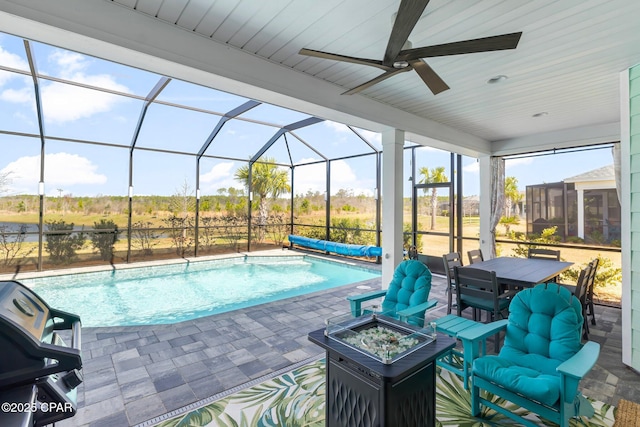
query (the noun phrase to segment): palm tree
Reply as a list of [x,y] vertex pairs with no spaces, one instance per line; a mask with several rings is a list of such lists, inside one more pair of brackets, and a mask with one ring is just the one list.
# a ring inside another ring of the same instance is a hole
[[517,208],[517,205],[522,199],[522,195],[518,189],[517,182],[518,184],[517,178],[510,176],[505,178],[504,190],[505,202],[504,209],[505,215],[501,218],[500,223],[505,226],[505,232],[507,236],[509,235],[511,226],[519,224],[519,219],[516,215],[512,215],[512,209],[515,202]]
[[[432,169],[425,167],[420,168],[419,172],[423,177],[418,181],[422,184],[431,184],[447,182],[448,179],[445,173],[445,167],[440,166]],[[431,222],[430,229],[434,231],[435,227],[437,206],[437,187],[432,187],[430,199],[431,211]]]
[[517,205],[522,199],[522,195],[518,189],[518,179],[512,176],[505,177],[504,191],[505,199],[505,204],[504,208],[505,216],[512,217],[512,208],[514,203]]
[[243,183],[248,188],[259,198],[259,211],[257,224],[260,226],[261,233],[263,233],[263,227],[267,222],[268,214],[267,197],[275,198],[284,193],[288,192],[292,189],[289,184],[289,175],[287,171],[282,169],[275,164],[275,158],[265,157],[254,163],[251,172],[251,186],[249,186],[249,165],[241,166],[235,173],[235,179]]

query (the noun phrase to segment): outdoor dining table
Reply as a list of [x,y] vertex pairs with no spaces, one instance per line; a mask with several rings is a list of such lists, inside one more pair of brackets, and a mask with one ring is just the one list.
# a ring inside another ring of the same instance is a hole
[[567,270],[574,264],[570,262],[543,259],[508,257],[499,257],[468,265],[461,268],[474,268],[489,271],[495,271],[498,283],[512,287],[525,288],[534,286],[539,283],[545,283]]

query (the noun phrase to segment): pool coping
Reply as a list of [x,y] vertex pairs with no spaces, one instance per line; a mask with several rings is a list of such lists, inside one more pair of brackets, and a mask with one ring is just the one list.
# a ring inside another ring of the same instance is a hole
[[[238,253],[227,256],[200,257],[192,259],[181,259],[176,262],[164,263],[155,261],[136,264],[122,264],[122,268],[104,268],[104,266],[93,266],[89,268],[74,268],[56,271],[57,274],[35,274],[31,272],[15,279],[25,286],[34,290],[44,299],[47,295],[42,287],[50,284],[54,281],[55,285],[62,284],[66,289],[67,281],[84,276],[81,283],[88,283],[103,279],[108,275],[110,281],[113,274],[117,280],[135,280],[154,276],[154,271],[159,271],[161,275],[177,273],[181,274],[187,271],[200,272],[213,268],[228,266],[261,264],[278,266],[289,265],[290,261],[316,264],[337,268],[346,268],[364,273],[372,277],[356,278],[352,282],[329,286],[321,281],[322,288],[313,290],[308,289],[300,295],[296,294],[297,287],[290,289],[286,288],[274,294],[277,301],[348,285],[357,285],[357,289],[373,289],[369,286],[363,287],[368,281],[380,279],[380,270],[372,267],[368,263],[355,260],[338,260],[318,255],[292,251],[270,250],[247,253]],[[219,314],[227,313],[245,308],[267,304],[273,301],[259,301],[268,297],[261,297],[248,306],[241,303],[239,307],[228,309],[227,305],[223,305],[218,308],[224,310],[219,312],[207,310],[204,306],[182,310],[185,315],[196,316],[184,318],[169,316],[165,313],[142,318],[134,318],[137,322],[129,322],[128,315],[115,319],[115,324],[95,322],[90,313],[73,311],[72,306],[66,306],[58,309],[79,314],[84,319],[83,313],[88,317],[83,322],[83,329],[94,328],[158,327],[164,325],[174,325]],[[128,272],[135,272],[135,277],[128,277]],[[311,283],[307,286],[319,286]],[[161,320],[153,321],[158,316]],[[293,295],[283,296],[281,294],[292,294]],[[175,313],[181,313],[177,308]]]
[[325,261],[329,260],[335,262],[380,271],[380,265],[352,259],[341,259],[321,254],[310,253],[305,251],[277,249],[261,251],[232,253],[193,257],[179,258],[116,264],[79,267],[55,270],[48,270],[36,272],[32,272],[0,274],[0,281],[42,278],[85,273],[93,273],[106,271],[125,270],[135,268],[186,264],[219,260],[253,257],[262,257],[269,256],[274,257],[307,256],[319,259]]

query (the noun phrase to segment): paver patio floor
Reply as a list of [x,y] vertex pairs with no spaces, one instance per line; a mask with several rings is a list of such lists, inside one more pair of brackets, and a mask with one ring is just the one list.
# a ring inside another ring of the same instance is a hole
[[[366,292],[356,286],[363,285],[379,288],[379,278],[369,281],[180,323],[167,325],[96,328],[83,328],[82,340],[84,382],[78,388],[78,414],[72,418],[56,424],[60,426],[133,426],[285,368],[292,364],[321,354],[322,350],[307,340],[308,332],[323,327],[326,318],[349,311],[347,295]],[[602,345],[599,362],[582,384],[583,392],[590,397],[615,405],[622,398],[640,403],[640,376],[621,363],[621,309],[596,305],[597,326],[591,327],[591,339]],[[431,297],[439,299],[438,310],[446,315],[445,279],[434,274]]]

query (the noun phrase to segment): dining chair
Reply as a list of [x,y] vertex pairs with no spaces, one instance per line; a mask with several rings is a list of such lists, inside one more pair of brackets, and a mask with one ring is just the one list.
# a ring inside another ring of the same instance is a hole
[[528,251],[528,258],[543,259],[548,259],[558,261],[560,261],[560,250],[555,250],[539,248],[530,248]]
[[587,305],[587,297],[589,278],[593,269],[593,262],[589,262],[586,267],[581,270],[575,285],[567,284],[561,284],[559,285],[568,290],[579,300],[582,307],[583,323],[582,335],[583,339],[588,340],[589,336],[589,328],[586,315]]
[[475,250],[471,250],[467,252],[470,264],[481,262],[484,260],[482,252],[479,248]]
[[453,303],[453,293],[455,293],[454,267],[458,266],[458,267],[462,266],[462,258],[459,252],[451,252],[453,253],[443,254],[443,262],[448,286],[446,290],[447,298],[447,314],[451,314]]
[[594,285],[596,277],[597,269],[599,265],[600,259],[596,257],[592,262],[592,270],[590,273],[589,280],[587,286],[587,290],[586,301],[585,305],[586,309],[585,314],[591,317],[591,324],[595,326],[596,324],[594,309],[594,297],[593,299],[594,291]]
[[[560,261],[560,250],[555,250],[540,248],[529,248],[527,257],[530,259],[544,259],[551,260]],[[555,276],[548,281],[551,282],[559,282],[560,278],[559,276]]]
[[[504,344],[498,355],[486,355],[473,358],[471,374],[471,416],[483,417],[489,414],[483,407],[492,409],[514,420],[520,425],[532,426],[539,425],[523,417],[532,412],[563,427],[569,427],[570,419],[577,416],[593,417],[594,408],[578,389],[579,383],[595,365],[600,353],[600,344],[591,341],[581,344],[580,329],[584,321],[579,301],[566,289],[556,284],[550,283],[521,291],[512,300],[508,319],[481,326],[484,330],[477,328],[462,332],[458,336],[463,342],[468,339],[475,339],[483,335],[487,337],[499,331],[506,331]],[[510,402],[514,405],[502,405],[503,400]],[[515,405],[523,407],[525,411],[519,410]]]
[[[457,312],[458,317],[462,315],[462,311],[468,308],[477,309],[487,312],[488,317],[488,321],[493,321],[506,318],[508,314],[508,310],[511,299],[517,292],[507,289],[502,289],[498,283],[495,271],[488,271],[474,268],[454,267],[454,278],[456,294]],[[496,335],[495,345],[496,353],[499,349],[499,335]]]

